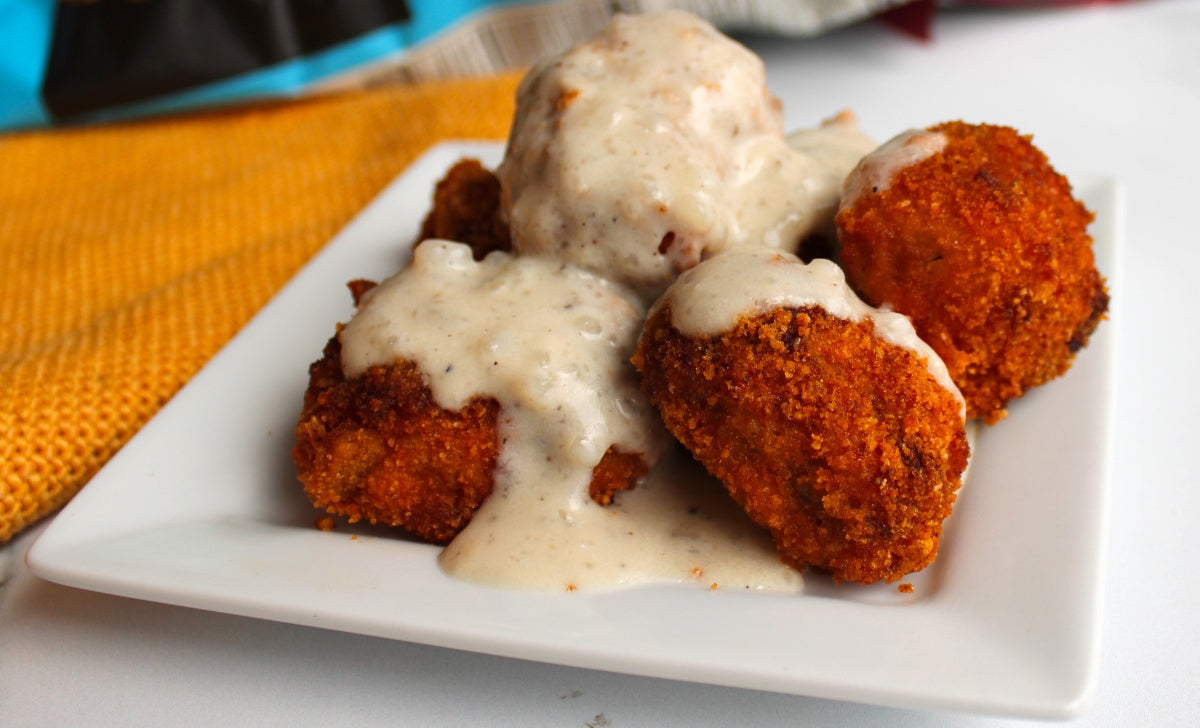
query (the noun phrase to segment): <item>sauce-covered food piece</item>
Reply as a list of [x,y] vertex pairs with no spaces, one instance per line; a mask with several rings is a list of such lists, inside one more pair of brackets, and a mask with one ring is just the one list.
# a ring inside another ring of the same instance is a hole
[[830,222],[842,177],[871,145],[848,115],[824,127],[824,136],[844,138],[843,146],[862,149],[859,155],[815,155],[789,143],[783,132],[780,102],[767,90],[762,60],[703,21],[680,11],[634,16],[618,15],[607,29],[589,41],[532,69],[518,89],[517,108],[504,159],[497,171],[503,189],[501,207],[510,227],[514,249],[523,254],[552,254],[632,286],[650,300],[680,272],[723,250],[752,245],[795,251],[803,237]]
[[502,491],[511,483],[542,478],[562,485],[573,504],[590,498],[607,503],[615,491],[630,487],[656,461],[665,441],[659,421],[645,403],[629,360],[644,313],[633,294],[585,271],[554,261],[495,253],[478,262],[467,245],[431,240],[417,247],[411,265],[361,296],[358,310],[313,368],[294,455],[310,498],[330,512],[400,526],[430,541],[445,542],[458,533],[494,487]]
[[856,582],[894,581],[931,563],[937,554],[944,518],[949,517],[969,454],[961,398],[935,353],[921,341],[903,315],[873,310],[855,297],[836,265],[824,259],[805,264],[785,253],[759,250],[722,254],[681,275],[651,312],[634,359],[643,376],[643,388],[661,413],[668,428],[727,489],[754,521],[770,531],[782,556],[798,568],[809,566],[831,573],[836,579]]
[[1066,371],[1107,310],[1108,294],[1096,266],[1087,227],[1093,216],[1073,195],[1067,179],[1056,172],[1030,139],[1007,127],[950,122],[927,130],[906,132],[863,159],[847,179],[838,219],[841,262],[849,282],[871,304],[889,307],[911,317],[919,334],[939,353],[965,397],[969,415],[993,423],[1005,416],[1007,402]]

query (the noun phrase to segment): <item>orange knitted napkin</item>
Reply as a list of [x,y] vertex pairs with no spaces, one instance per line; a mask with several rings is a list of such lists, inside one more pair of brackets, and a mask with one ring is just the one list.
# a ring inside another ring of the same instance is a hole
[[510,125],[517,74],[492,78],[449,81],[315,98],[282,104],[99,127],[14,134],[0,139],[0,400],[0,544],[64,503],[327,241],[392,178],[431,144],[447,139],[502,139]]

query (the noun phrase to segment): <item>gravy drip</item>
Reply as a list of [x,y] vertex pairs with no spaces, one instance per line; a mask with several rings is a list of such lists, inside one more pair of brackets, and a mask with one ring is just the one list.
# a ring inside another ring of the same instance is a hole
[[787,135],[787,142],[794,150],[811,158],[814,162],[809,182],[810,202],[812,207],[813,223],[806,233],[824,233],[833,238],[837,237],[834,219],[840,203],[843,181],[863,157],[877,148],[877,143],[860,130],[856,116],[851,111],[843,111],[814,128],[794,131]]
[[587,494],[593,468],[612,444],[625,452],[642,453],[652,466],[666,447],[667,437],[658,418],[643,397],[630,358],[640,333],[645,310],[630,292],[580,268],[549,259],[494,253],[477,263],[466,245],[428,240],[415,248],[413,263],[366,294],[355,317],[340,331],[343,371],[348,378],[403,357],[418,364],[439,406],[456,410],[476,396],[494,397],[500,404],[499,433],[501,448],[494,492],[440,557],[442,567],[457,578],[494,585],[543,590],[598,589],[648,581],[697,581],[756,588],[798,589],[801,576],[782,563],[766,536],[740,515],[718,487],[709,495],[689,487],[702,473],[677,478],[677,465],[666,464],[608,508],[597,505]]
[[502,187],[502,204],[517,252],[554,255],[634,287],[648,301],[659,295],[676,274],[723,250],[751,246],[795,251],[806,234],[829,225],[842,179],[861,155],[872,148],[850,115],[821,129],[824,136],[846,138],[845,146],[862,150],[849,157],[811,153],[809,144],[790,145],[783,132],[781,103],[767,90],[762,60],[702,20],[677,10],[631,16],[617,15],[607,29],[589,41],[532,69],[518,89],[516,112],[504,159],[497,171]]
[[780,307],[797,308],[817,305],[833,316],[856,322],[872,320],[875,335],[888,342],[911,351],[926,362],[927,369],[939,384],[963,401],[942,360],[916,333],[908,317],[898,313],[873,308],[858,298],[846,282],[842,270],[832,261],[817,258],[807,265],[791,254],[768,250],[743,250],[717,256],[682,274],[654,307],[669,306],[672,325],[683,334],[692,337],[716,336],[733,329],[739,319],[767,313]]

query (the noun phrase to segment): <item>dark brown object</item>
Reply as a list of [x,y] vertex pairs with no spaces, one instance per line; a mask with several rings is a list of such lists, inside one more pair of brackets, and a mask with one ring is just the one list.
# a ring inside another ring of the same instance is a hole
[[436,185],[432,207],[424,220],[418,242],[428,239],[441,239],[468,244],[476,260],[481,260],[494,250],[510,251],[511,245],[508,228],[501,218],[499,211],[501,190],[499,180],[476,159],[463,159],[456,163]]

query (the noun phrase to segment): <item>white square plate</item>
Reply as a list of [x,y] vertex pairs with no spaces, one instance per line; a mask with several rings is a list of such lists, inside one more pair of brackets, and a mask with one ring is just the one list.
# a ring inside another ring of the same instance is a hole
[[[434,148],[399,177],[341,233],[95,477],[52,523],[27,555],[32,571],[58,583],[142,599],[505,656],[627,673],[905,707],[951,709],[1046,718],[1068,717],[1084,708],[1097,672],[1112,429],[1114,321],[1104,322],[1069,374],[1016,402],[1008,419],[979,433],[970,477],[947,527],[939,561],[912,579],[916,592],[905,596],[892,587],[837,586],[810,575],[803,595],[714,591],[688,586],[657,586],[607,592],[542,593],[498,590],[450,579],[436,565],[436,548],[367,531],[318,531],[288,456],[308,369],[337,323],[353,313],[346,280],[385,277],[404,263],[437,179],[462,155],[496,164],[503,149],[495,143],[450,143]],[[1099,266],[1116,290],[1122,200],[1115,182],[1077,178],[1076,191],[1098,215],[1093,231]]]

